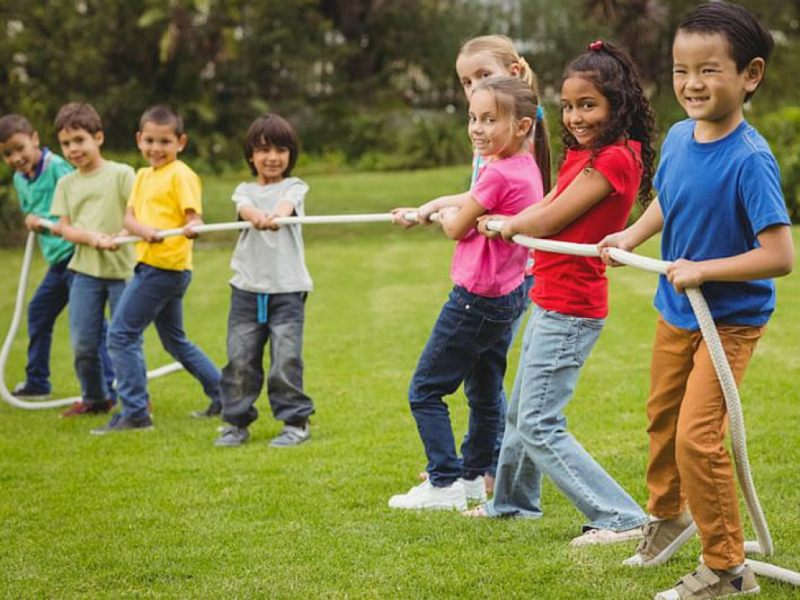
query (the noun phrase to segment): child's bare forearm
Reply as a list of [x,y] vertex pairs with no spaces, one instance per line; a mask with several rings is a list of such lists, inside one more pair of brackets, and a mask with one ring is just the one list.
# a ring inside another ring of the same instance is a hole
[[664,222],[663,214],[661,210],[658,198],[654,198],[645,211],[635,223],[626,230],[626,241],[628,246],[632,249],[637,247],[662,230]]

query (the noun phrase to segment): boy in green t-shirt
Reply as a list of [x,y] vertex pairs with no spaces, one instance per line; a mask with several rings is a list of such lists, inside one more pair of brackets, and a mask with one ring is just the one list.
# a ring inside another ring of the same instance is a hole
[[[9,114],[0,118],[0,152],[5,163],[15,171],[13,180],[25,218],[25,227],[36,232],[40,248],[49,268],[44,278],[38,287],[28,307],[28,330],[29,340],[26,373],[26,380],[15,387],[12,393],[17,397],[31,399],[41,399],[47,397],[51,392],[49,361],[55,320],[67,304],[72,273],[66,268],[74,251],[73,245],[39,225],[39,219],[52,220],[50,208],[57,181],[74,169],[60,157],[41,147],[38,134],[28,120],[18,114]],[[109,360],[103,343],[102,351],[104,369],[109,382],[113,379]]]
[[59,110],[54,125],[64,156],[77,169],[60,179],[56,185],[51,211],[54,216],[60,217],[60,228],[63,238],[75,244],[76,248],[68,267],[73,274],[69,297],[70,338],[73,349],[76,374],[80,382],[83,400],[64,412],[63,416],[106,413],[114,406],[113,391],[104,378],[100,350],[105,338],[104,315],[107,303],[112,316],[133,269],[134,259],[132,245],[117,246],[111,236],[122,231],[127,201],[135,176],[133,167],[104,159],[100,153],[104,138],[102,121],[93,107],[87,104],[69,103]]

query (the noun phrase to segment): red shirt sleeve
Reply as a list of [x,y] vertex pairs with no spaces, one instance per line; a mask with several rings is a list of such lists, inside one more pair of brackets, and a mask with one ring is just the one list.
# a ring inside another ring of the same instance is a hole
[[633,150],[624,145],[612,145],[604,147],[594,161],[593,167],[607,179],[617,194],[624,196],[628,193],[638,191],[629,189],[635,185],[638,189],[639,175],[638,159]]

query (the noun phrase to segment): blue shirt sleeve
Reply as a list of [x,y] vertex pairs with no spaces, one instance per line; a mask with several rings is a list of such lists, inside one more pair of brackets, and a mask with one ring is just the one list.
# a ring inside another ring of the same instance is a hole
[[743,173],[739,186],[740,201],[750,222],[754,236],[772,225],[791,225],[782,191],[779,169],[776,159],[770,152],[757,152],[748,158],[744,166]]

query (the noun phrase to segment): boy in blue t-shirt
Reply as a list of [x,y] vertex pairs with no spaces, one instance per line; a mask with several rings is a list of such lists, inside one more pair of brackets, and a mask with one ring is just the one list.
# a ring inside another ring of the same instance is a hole
[[[38,134],[28,120],[18,114],[9,114],[0,118],[0,153],[8,166],[15,171],[13,180],[25,218],[25,224],[28,229],[36,232],[40,249],[49,266],[47,273],[37,289],[28,307],[28,328],[29,340],[26,380],[15,387],[12,393],[17,397],[29,399],[44,399],[51,391],[49,362],[53,331],[55,321],[68,302],[71,272],[66,268],[75,250],[73,245],[40,225],[38,220],[43,219],[57,222],[57,218],[51,216],[50,209],[57,180],[74,170],[66,161],[46,148],[41,148]],[[102,353],[105,373],[110,384],[112,378],[109,360],[103,343]]]
[[726,597],[760,592],[754,573],[745,563],[743,534],[731,461],[724,444],[728,416],[722,390],[685,290],[700,287],[709,305],[735,379],[740,383],[759,338],[775,307],[775,285],[771,278],[788,274],[793,268],[794,249],[777,164],[766,142],[744,118],[742,105],[755,93],[762,80],[773,45],[772,36],[752,14],[740,6],[723,2],[703,4],[684,17],[673,43],[673,82],[675,94],[690,118],[673,126],[664,143],[655,183],[659,196],[633,226],[602,241],[600,246],[631,250],[661,230],[663,259],[674,261],[660,280],[654,303],[660,314],[653,348],[650,395],[647,402],[650,448],[647,475],[650,521],[645,527],[645,538],[626,564],[652,566],[663,563],[698,530],[703,548],[702,564],[670,589],[655,596],[657,600]]

